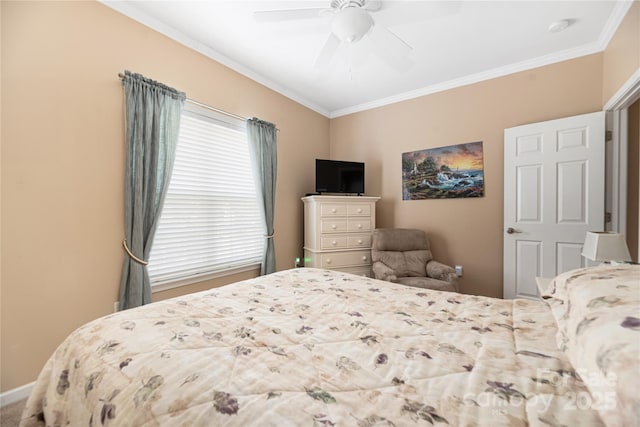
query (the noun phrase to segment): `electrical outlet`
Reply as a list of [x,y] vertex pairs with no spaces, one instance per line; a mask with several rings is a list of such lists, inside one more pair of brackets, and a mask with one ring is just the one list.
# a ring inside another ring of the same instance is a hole
[[119,311],[119,301],[115,301],[114,304],[113,308],[114,312],[115,313]]
[[455,268],[455,272],[458,277],[461,277],[463,274],[463,267],[460,265],[456,265]]

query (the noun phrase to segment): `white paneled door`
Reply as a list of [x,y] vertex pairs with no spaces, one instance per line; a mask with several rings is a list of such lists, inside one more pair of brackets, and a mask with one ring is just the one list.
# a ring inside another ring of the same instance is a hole
[[605,112],[597,112],[578,116],[531,124],[505,129],[504,134],[504,263],[503,291],[504,298],[539,298],[534,277],[553,277],[563,272],[584,266],[584,258],[580,255],[586,231],[603,230],[604,225],[605,149]]

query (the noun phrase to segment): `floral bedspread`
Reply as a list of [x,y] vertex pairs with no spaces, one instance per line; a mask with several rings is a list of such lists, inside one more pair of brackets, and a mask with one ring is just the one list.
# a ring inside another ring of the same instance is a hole
[[294,269],[110,315],[82,326],[60,345],[43,369],[25,409],[21,426],[80,426],[409,426],[440,425],[463,426],[520,426],[603,425],[597,410],[579,404],[589,391],[555,341],[556,329],[554,318],[545,301],[504,300],[419,289],[338,272],[315,269]]
[[597,408],[606,424],[610,426],[640,426],[640,265],[623,265],[619,266],[603,266],[576,270],[564,273],[555,278],[543,296],[548,302],[557,321],[558,329],[557,339],[559,347],[565,351],[568,357],[590,390],[592,406]]

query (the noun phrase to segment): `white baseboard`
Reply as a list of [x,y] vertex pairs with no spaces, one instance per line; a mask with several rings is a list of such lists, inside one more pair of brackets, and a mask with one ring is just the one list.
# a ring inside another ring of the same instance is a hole
[[35,384],[35,380],[34,382],[27,384],[5,392],[0,394],[0,407],[3,407],[29,397]]

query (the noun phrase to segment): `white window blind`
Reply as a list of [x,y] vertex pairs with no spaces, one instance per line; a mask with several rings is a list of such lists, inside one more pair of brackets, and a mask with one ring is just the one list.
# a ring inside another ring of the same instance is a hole
[[152,286],[178,282],[192,282],[238,268],[259,265],[262,261],[265,237],[264,219],[257,200],[253,169],[250,162],[245,122],[222,115],[187,103],[181,121],[175,161],[165,200],[149,259],[148,270]]

